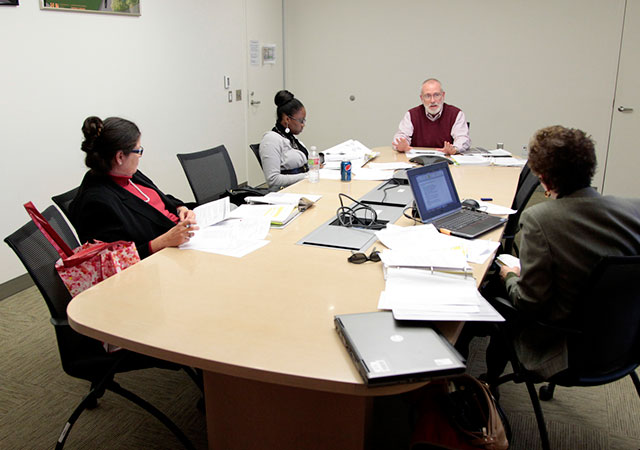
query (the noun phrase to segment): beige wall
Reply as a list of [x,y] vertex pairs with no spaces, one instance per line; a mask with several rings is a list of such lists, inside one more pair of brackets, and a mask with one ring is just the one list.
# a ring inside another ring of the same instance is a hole
[[[307,144],[325,148],[352,137],[370,146],[388,145],[404,112],[419,103],[420,83],[432,75],[444,81],[447,101],[462,108],[471,124],[471,136],[474,145],[494,148],[497,142],[503,142],[508,149],[519,153],[536,129],[553,123],[581,128],[592,134],[598,145],[598,158],[603,164],[608,140],[625,0],[600,1],[596,0],[542,0],[533,2],[521,0],[450,1],[398,0],[394,2],[377,0],[285,0],[286,84],[306,105],[308,124],[301,138]],[[602,185],[601,170],[595,177],[595,184]]]
[[[134,120],[141,128],[145,152],[140,168],[164,190],[188,201],[193,198],[175,154],[200,150],[224,143],[230,152],[240,181],[246,180],[245,102],[228,103],[222,75],[230,75],[232,88],[246,89],[245,2],[147,0],[141,2],[142,16],[134,17],[39,10],[38,1],[22,1],[20,7],[3,7],[0,11],[0,36],[2,43],[2,68],[0,72],[0,148],[3,158],[0,182],[2,220],[0,224],[0,237],[4,237],[29,219],[21,205],[30,199],[43,210],[51,202],[49,197],[78,185],[85,170],[80,149],[82,120],[89,115],[109,116],[118,115]],[[8,281],[25,271],[9,247],[3,244],[0,248],[0,282]]]

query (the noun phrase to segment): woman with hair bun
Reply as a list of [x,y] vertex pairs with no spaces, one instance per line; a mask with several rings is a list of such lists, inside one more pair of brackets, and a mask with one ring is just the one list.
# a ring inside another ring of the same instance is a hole
[[264,174],[269,187],[285,187],[305,178],[308,171],[308,151],[296,136],[303,131],[306,121],[306,111],[302,103],[290,92],[286,90],[281,90],[275,95],[274,102],[277,107],[277,118],[275,127],[264,135],[259,147],[259,152]]
[[166,247],[174,247],[188,241],[197,228],[194,212],[188,209],[183,202],[160,191],[151,180],[137,169],[144,150],[141,144],[141,133],[137,126],[129,120],[113,117],[103,120],[92,115],[84,121],[82,129],[85,139],[80,147],[86,154],[85,163],[90,170],[84,176],[78,194],[70,206],[71,220],[82,242],[95,239],[107,242],[121,240],[134,241],[141,259]]

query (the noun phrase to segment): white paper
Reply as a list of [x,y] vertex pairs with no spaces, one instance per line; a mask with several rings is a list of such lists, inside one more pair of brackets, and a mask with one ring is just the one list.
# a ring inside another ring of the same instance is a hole
[[340,168],[340,162],[344,160],[350,161],[352,165],[352,169],[360,168],[367,162],[373,159],[379,155],[379,152],[374,152],[363,144],[356,140],[351,139],[329,148],[323,151],[325,164],[325,168],[335,170]]
[[478,292],[473,277],[449,274],[435,273],[422,269],[389,269],[385,289],[379,297],[378,309],[391,309],[395,317],[399,319],[426,320],[465,320],[500,321],[504,320]]
[[507,207],[495,204],[490,202],[479,200],[478,202],[481,208],[481,211],[483,211],[493,215],[508,215],[516,213],[517,211]]
[[284,223],[291,214],[296,206],[290,204],[266,205],[256,205],[242,204],[228,215],[231,218],[250,218],[255,217],[268,219],[271,223],[280,224]]
[[502,266],[512,267],[516,267],[520,268],[521,264],[519,258],[509,254],[500,254],[496,259],[498,264]]
[[302,198],[304,198],[314,203],[320,199],[323,195],[290,193],[278,192],[271,192],[263,196],[250,196],[245,199],[247,203],[260,203],[276,205],[279,204],[292,205],[297,206]]
[[452,155],[451,157],[457,164],[462,165],[469,165],[486,166],[491,164],[493,158],[489,158],[479,155]]
[[513,167],[522,167],[526,164],[527,160],[525,159],[520,159],[512,157],[502,157],[500,158],[491,158],[492,164],[496,166]]
[[392,170],[380,170],[365,168],[354,168],[352,171],[352,180],[360,180],[379,181],[388,180],[393,177],[394,171]]
[[228,217],[230,212],[230,202],[229,197],[224,197],[224,198],[201,205],[193,209],[196,216],[196,222],[201,229],[222,221]]
[[433,268],[457,270],[463,271],[466,270],[471,274],[471,268],[467,263],[466,256],[462,249],[459,248],[455,249],[444,249],[435,251],[423,252],[417,252],[411,249],[391,250],[386,250],[380,253],[381,260],[385,266],[406,267],[414,267]]
[[235,219],[229,220],[195,231],[194,236],[186,243],[180,245],[179,249],[191,249],[237,257],[241,257],[267,244],[270,241],[264,240],[269,232],[270,220],[263,218],[247,218],[245,219]]
[[427,155],[432,156],[446,156],[444,152],[436,150],[417,149],[413,148],[412,149],[407,152],[406,151],[407,158],[411,158],[417,156]]
[[389,170],[408,169],[413,168],[414,164],[409,163],[405,162],[390,162],[388,163],[369,163],[367,167],[371,169],[382,170]]

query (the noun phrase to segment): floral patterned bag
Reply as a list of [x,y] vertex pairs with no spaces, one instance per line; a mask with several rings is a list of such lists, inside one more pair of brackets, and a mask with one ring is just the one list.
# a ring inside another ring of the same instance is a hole
[[28,202],[24,206],[31,218],[48,240],[62,257],[55,263],[55,268],[69,292],[74,297],[83,291],[111,276],[140,261],[137,250],[133,242],[120,241],[109,243],[98,241],[88,242],[73,250],[67,244],[55,231],[48,222],[35,207],[32,202]]

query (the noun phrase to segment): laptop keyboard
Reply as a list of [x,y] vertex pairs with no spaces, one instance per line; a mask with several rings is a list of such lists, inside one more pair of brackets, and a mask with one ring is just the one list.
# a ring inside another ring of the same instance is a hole
[[458,230],[464,227],[477,222],[483,220],[487,218],[487,213],[477,212],[468,210],[464,210],[460,212],[451,216],[438,221],[437,226],[440,228],[445,228],[449,230]]

